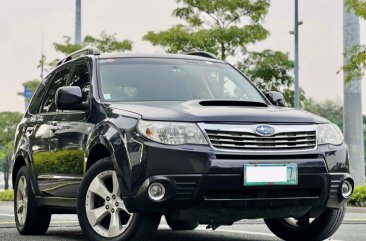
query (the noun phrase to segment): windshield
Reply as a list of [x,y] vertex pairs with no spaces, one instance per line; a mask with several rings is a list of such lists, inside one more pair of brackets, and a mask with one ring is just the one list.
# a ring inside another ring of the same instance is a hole
[[258,90],[242,75],[228,64],[197,60],[175,59],[141,58],[122,58],[118,59],[105,59],[99,60],[98,68],[100,92],[102,100],[109,102],[126,102],[149,101],[183,101],[203,99],[208,100],[226,100],[249,101],[266,103],[266,101]]

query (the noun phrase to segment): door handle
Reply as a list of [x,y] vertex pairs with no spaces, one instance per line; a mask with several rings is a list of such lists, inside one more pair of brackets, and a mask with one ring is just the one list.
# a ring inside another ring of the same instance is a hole
[[61,126],[54,125],[50,127],[50,130],[53,132],[60,130],[61,130],[64,128]]
[[35,127],[28,127],[25,129],[27,130],[25,131],[30,133],[34,131],[35,129]]

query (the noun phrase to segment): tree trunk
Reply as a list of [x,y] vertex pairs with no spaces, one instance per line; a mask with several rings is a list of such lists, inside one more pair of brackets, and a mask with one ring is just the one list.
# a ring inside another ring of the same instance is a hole
[[4,166],[4,177],[5,185],[4,189],[7,190],[9,189],[9,184],[10,168],[10,157],[7,156],[5,159]]

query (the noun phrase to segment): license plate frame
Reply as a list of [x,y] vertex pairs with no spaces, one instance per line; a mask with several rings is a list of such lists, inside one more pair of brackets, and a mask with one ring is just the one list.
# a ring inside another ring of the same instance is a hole
[[[244,164],[244,175],[243,186],[269,186],[278,185],[293,186],[298,185],[298,167],[296,163],[288,163],[284,164]],[[271,177],[265,176],[262,175],[268,175],[271,174]]]

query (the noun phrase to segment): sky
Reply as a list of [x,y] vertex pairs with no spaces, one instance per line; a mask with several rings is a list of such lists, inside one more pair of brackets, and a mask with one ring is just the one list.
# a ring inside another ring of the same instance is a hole
[[[63,56],[53,49],[53,42],[63,42],[63,35],[74,37],[75,0],[11,0],[0,0],[0,51],[2,55],[0,59],[0,111],[24,111],[24,99],[16,94],[23,90],[22,83],[40,77],[40,71],[37,66],[43,50],[49,61]],[[300,0],[299,6],[300,18],[304,23],[300,28],[300,85],[305,91],[307,96],[319,101],[327,99],[335,100],[342,104],[343,98],[343,74],[336,74],[343,64],[343,12],[341,0]],[[118,39],[131,39],[134,43],[133,52],[144,53],[162,52],[162,49],[142,40],[142,36],[149,31],[160,31],[165,30],[180,22],[171,14],[177,3],[173,0],[136,0],[132,1],[120,0],[82,0],[82,34],[97,36],[103,31],[117,34]],[[266,40],[248,46],[253,50],[273,49],[289,53],[293,60],[294,37],[288,33],[293,30],[294,20],[294,0],[272,0],[270,10],[263,23],[271,34]],[[366,44],[366,23],[361,20],[361,42]],[[363,82],[363,112],[366,113],[366,78]],[[235,59],[230,59],[230,63],[236,63]]]

